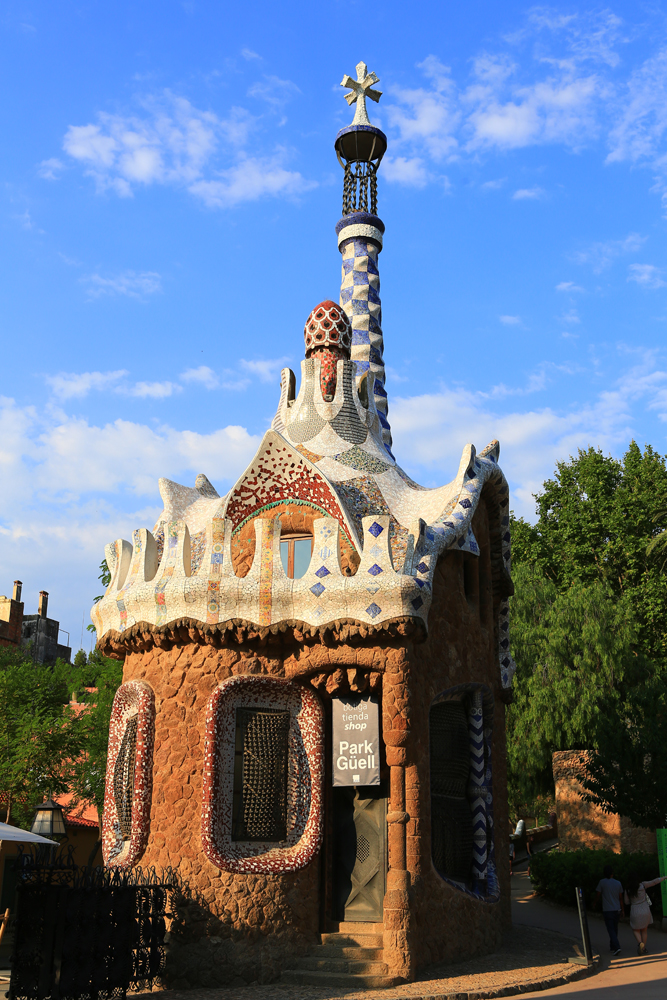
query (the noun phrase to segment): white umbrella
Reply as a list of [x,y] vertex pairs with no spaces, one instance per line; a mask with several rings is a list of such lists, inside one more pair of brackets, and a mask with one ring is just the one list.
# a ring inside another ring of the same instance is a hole
[[0,822],[0,841],[11,841],[46,844],[57,846],[57,842],[7,824]]

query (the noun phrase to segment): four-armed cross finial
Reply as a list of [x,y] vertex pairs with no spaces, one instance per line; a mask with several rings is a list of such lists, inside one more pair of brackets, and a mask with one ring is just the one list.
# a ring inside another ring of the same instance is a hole
[[350,106],[355,102],[358,102],[352,125],[370,125],[366,107],[366,97],[376,102],[380,99],[382,92],[372,89],[372,85],[380,81],[375,73],[368,73],[366,64],[361,61],[356,67],[357,77],[356,81],[348,75],[344,76],[340,86],[348,88],[352,91],[344,96]]

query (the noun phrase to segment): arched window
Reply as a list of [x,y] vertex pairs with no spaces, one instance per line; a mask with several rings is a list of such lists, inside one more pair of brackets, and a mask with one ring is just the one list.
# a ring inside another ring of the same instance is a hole
[[324,756],[324,718],[319,700],[311,689],[282,678],[258,675],[241,675],[224,680],[212,694],[208,705],[202,795],[202,844],[206,857],[220,870],[241,873],[271,873],[296,871],[309,864],[319,849],[321,839]]
[[291,579],[297,579],[305,575],[309,566],[313,547],[313,535],[304,533],[296,534],[282,534],[280,544],[281,560],[286,575]]
[[114,698],[110,722],[106,783],[103,815],[102,844],[105,864],[112,867],[131,867],[137,863],[145,851],[148,838],[152,790],[153,753],[155,720],[154,694],[150,686],[142,681],[127,681],[119,687]]

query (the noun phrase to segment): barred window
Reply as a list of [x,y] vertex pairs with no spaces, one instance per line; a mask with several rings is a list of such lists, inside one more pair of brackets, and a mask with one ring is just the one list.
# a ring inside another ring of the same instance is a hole
[[116,761],[114,769],[114,796],[121,833],[124,841],[130,841],[132,828],[132,809],[134,794],[134,786],[138,717],[136,713],[127,720]]
[[432,857],[434,866],[442,877],[475,894],[485,898],[496,897],[498,892],[493,835],[493,817],[491,775],[491,735],[493,703],[489,690],[478,684],[465,684],[444,693],[431,708],[429,718],[430,748]]
[[432,828],[432,856],[435,867],[442,874],[456,881],[469,882],[471,877],[473,838],[472,815],[467,795],[467,787],[470,765],[468,723],[464,703],[452,701],[434,705],[430,712],[430,749]]
[[237,708],[232,827],[232,840],[240,841],[282,842],[287,837],[287,785],[290,712],[285,710]]

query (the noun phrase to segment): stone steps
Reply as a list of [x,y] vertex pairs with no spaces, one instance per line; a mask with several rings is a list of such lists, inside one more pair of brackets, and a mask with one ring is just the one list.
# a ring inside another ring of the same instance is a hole
[[317,956],[324,958],[342,958],[359,960],[364,961],[382,961],[383,957],[383,947],[378,947],[342,946],[334,944],[323,944],[317,947]]
[[343,947],[359,947],[365,949],[373,949],[375,950],[383,948],[383,935],[373,934],[328,933],[323,933],[321,936],[322,945],[330,945],[338,948]]
[[335,957],[321,957],[319,952],[316,948],[316,952],[299,960],[298,966],[299,970],[310,971],[323,971],[337,972],[355,975],[386,975],[387,967],[383,961],[368,961],[357,959]]
[[283,972],[280,981],[280,985],[303,986],[318,986],[323,988],[338,987],[345,987],[349,989],[357,989],[361,987],[370,988],[389,988],[399,983],[398,979],[388,975],[357,975],[340,973],[308,971],[296,969]]
[[321,935],[321,944],[315,947],[310,954],[300,959],[294,969],[283,971],[280,984],[296,986],[346,987],[350,989],[367,988],[388,988],[398,983],[398,979],[389,975],[383,959],[383,925],[375,923],[342,922],[331,925],[332,929]]

